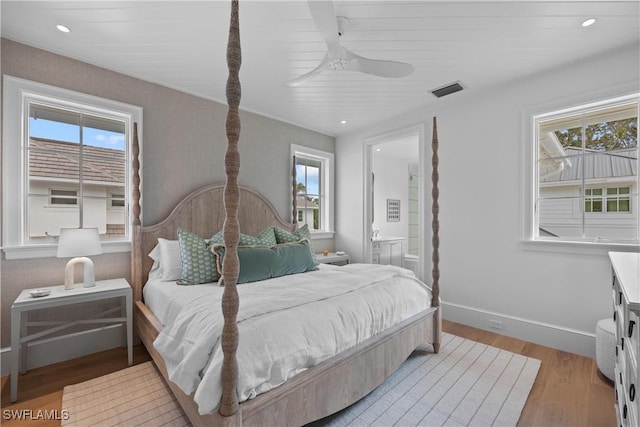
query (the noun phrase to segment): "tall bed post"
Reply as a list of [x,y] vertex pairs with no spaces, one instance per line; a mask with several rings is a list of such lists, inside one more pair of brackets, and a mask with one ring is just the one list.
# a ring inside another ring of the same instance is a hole
[[291,221],[294,226],[296,230],[298,225],[297,220],[297,181],[296,160],[296,156],[293,156],[292,175],[292,219]]
[[138,128],[137,123],[133,123],[133,129],[132,152],[132,226],[131,271],[134,301],[140,301],[142,298],[142,259],[141,248],[140,191],[140,178],[139,171],[140,170]]
[[[439,169],[438,146],[439,144],[437,130],[437,122],[436,117],[433,117],[432,144],[432,307],[440,307],[439,286],[440,271],[439,270],[439,175]],[[441,332],[441,308],[439,308],[434,318],[436,332],[434,335],[435,339],[433,345],[435,353],[439,353]]]
[[241,51],[239,31],[238,0],[232,0],[228,43],[227,48],[227,61],[229,72],[226,90],[228,109],[226,122],[227,148],[225,159],[226,182],[224,192],[225,218],[223,231],[224,235],[225,253],[222,269],[222,279],[224,283],[224,288],[222,300],[222,309],[224,320],[221,341],[222,350],[224,355],[221,375],[222,385],[222,394],[219,412],[223,417],[230,417],[238,412],[238,401],[236,391],[236,386],[238,371],[236,352],[239,340],[238,336],[237,315],[239,304],[239,299],[236,286],[239,273],[239,263],[237,249],[239,239],[240,227],[237,215],[240,198],[239,194],[238,177],[240,166],[240,157],[238,146],[241,125],[238,108],[241,96],[241,88],[239,78],[239,71],[241,63]]
[[[220,185],[210,186],[196,191],[181,201],[167,218],[158,224],[142,227],[140,216],[140,174],[138,130],[134,123],[132,146],[132,284],[134,291],[137,330],[142,341],[183,409],[194,426],[302,425],[338,411],[353,403],[371,391],[402,363],[414,348],[425,344],[425,331],[428,339],[432,336],[434,351],[439,352],[441,337],[441,311],[439,295],[439,278],[438,167],[436,118],[433,119],[432,161],[433,165],[433,262],[432,307],[357,346],[345,354],[337,355],[319,366],[310,368],[278,389],[239,404],[236,392],[238,369],[236,357],[239,335],[237,321],[239,298],[236,288],[239,270],[237,251],[241,220],[256,232],[263,226],[274,225],[293,230],[294,226],[281,219],[271,204],[255,193],[239,187],[237,180],[240,162],[238,146],[240,133],[239,105],[241,92],[239,78],[241,55],[239,35],[238,0],[231,0],[231,13],[227,54],[229,73],[227,84],[228,111],[226,125],[228,143],[225,158],[226,179],[222,204]],[[152,344],[164,327],[142,300],[142,289],[152,262],[146,255],[158,238],[175,239],[175,228],[187,224],[201,230],[219,230],[221,225],[219,208],[223,203],[225,211],[223,230],[226,253],[222,268],[223,291],[222,308],[224,321],[221,342],[224,359],[221,374],[222,395],[218,413],[200,415],[192,396],[185,395],[180,388],[169,380],[165,362]],[[360,369],[372,374],[373,379],[365,383],[345,370],[345,366],[353,366],[355,374]],[[201,200],[207,212],[214,211],[214,216],[189,213],[193,202],[198,206]],[[296,221],[295,159],[292,174],[294,203],[292,224]],[[346,393],[330,393],[335,384],[344,384]],[[374,372],[367,368],[371,363],[385,367]],[[240,206],[241,193],[246,201]],[[256,218],[261,219],[260,225],[256,225]]]

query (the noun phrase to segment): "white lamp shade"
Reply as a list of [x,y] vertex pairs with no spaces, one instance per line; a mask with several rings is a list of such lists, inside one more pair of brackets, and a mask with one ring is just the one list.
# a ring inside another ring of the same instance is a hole
[[60,232],[57,255],[58,258],[84,256],[97,255],[102,253],[102,248],[97,228],[62,228]]

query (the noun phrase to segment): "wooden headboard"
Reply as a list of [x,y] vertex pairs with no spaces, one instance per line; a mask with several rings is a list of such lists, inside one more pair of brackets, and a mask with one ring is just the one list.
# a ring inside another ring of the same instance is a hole
[[[181,227],[206,239],[223,228],[225,218],[224,201],[224,184],[212,184],[196,190],[180,201],[166,219],[154,225],[134,227],[132,254],[134,258],[132,265],[132,284],[134,291],[134,300],[141,300],[142,288],[147,280],[153,261],[148,255],[157,243],[158,238],[177,240],[177,229]],[[264,196],[249,188],[240,186],[240,203],[238,211],[238,218],[242,232],[248,234],[255,235],[268,226],[276,226],[290,231],[294,231],[295,225],[285,221],[279,216],[274,207]]]

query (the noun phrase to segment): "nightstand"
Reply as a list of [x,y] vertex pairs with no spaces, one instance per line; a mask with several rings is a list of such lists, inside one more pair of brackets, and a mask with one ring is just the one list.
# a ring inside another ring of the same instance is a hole
[[350,260],[348,254],[337,255],[336,253],[330,252],[326,256],[322,253],[316,253],[316,257],[318,262],[326,264],[338,265],[340,266],[344,265],[349,264]]
[[[26,368],[28,342],[78,324],[96,324],[121,323],[126,326],[126,339],[128,354],[128,363],[131,367],[133,360],[132,335],[132,289],[125,278],[97,281],[95,286],[86,288],[79,282],[72,290],[65,290],[63,285],[40,288],[51,292],[46,296],[34,297],[29,293],[34,289],[23,290],[11,307],[11,402],[15,402],[17,398],[18,380],[18,371],[25,372]],[[28,320],[28,315],[30,311],[53,307],[57,307],[121,297],[121,306],[110,309],[84,320],[45,322],[35,322],[31,324]],[[50,328],[39,332],[28,335],[28,326],[50,326]],[[103,317],[117,312],[116,317]]]

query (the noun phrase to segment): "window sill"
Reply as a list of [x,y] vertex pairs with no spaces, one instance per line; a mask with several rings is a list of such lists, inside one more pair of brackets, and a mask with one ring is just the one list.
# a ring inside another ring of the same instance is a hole
[[[6,260],[31,259],[57,257],[57,244],[42,244],[40,245],[11,246],[2,248]],[[127,241],[103,241],[102,246],[103,254],[111,253],[131,252],[131,242]]]
[[536,240],[525,240],[521,241],[523,248],[526,250],[545,252],[554,252],[574,254],[595,255],[606,254],[611,251],[622,252],[640,252],[640,244],[636,243],[594,242],[596,241],[576,241],[549,239],[538,239]]
[[332,239],[334,236],[335,232],[333,231],[312,231],[310,232],[312,239],[312,240],[321,239]]

